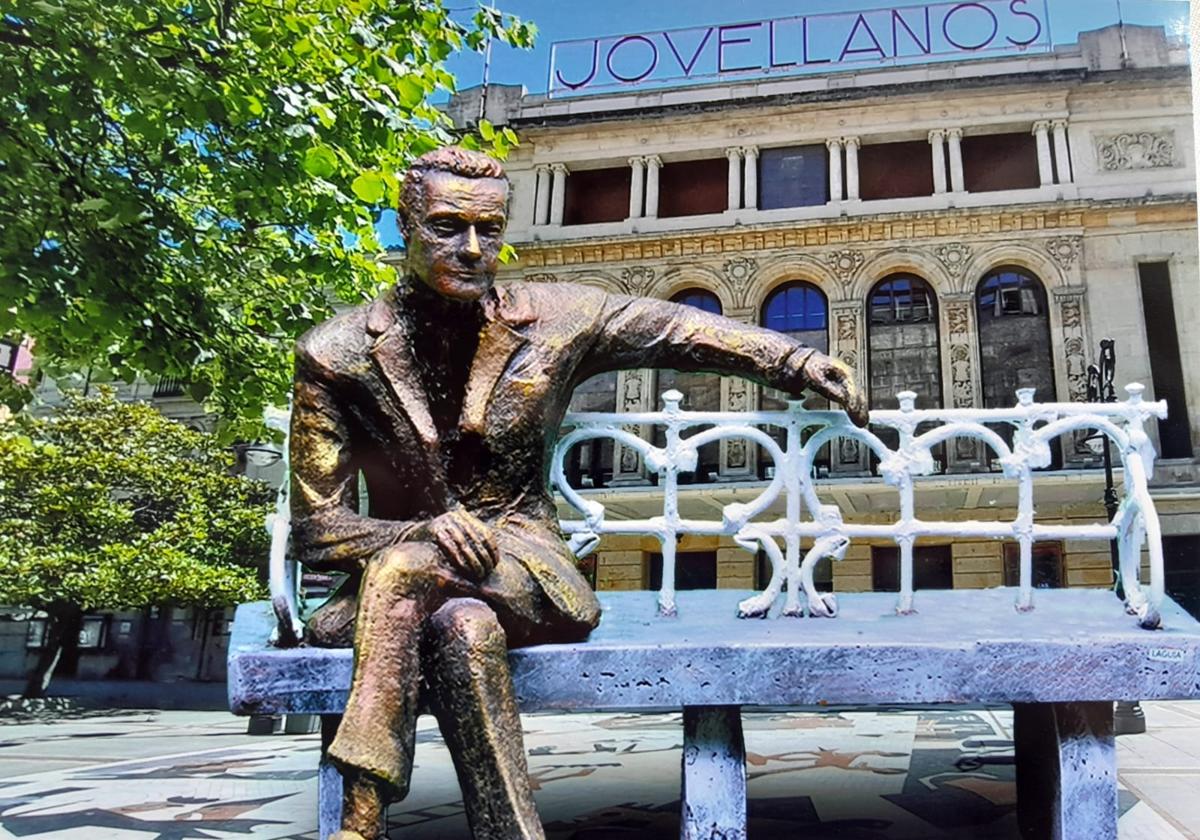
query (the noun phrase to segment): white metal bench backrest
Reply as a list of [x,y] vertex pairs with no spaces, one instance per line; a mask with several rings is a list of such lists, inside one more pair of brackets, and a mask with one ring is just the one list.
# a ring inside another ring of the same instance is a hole
[[[833,594],[817,592],[812,568],[825,555],[840,560],[853,539],[889,540],[897,545],[901,561],[897,613],[914,611],[913,545],[919,537],[1012,540],[1020,546],[1017,610],[1033,609],[1032,545],[1039,540],[1117,540],[1127,609],[1146,627],[1158,626],[1158,607],[1164,595],[1161,537],[1157,513],[1147,486],[1156,455],[1144,425],[1149,418],[1166,418],[1166,402],[1146,403],[1140,383],[1126,387],[1127,401],[1116,403],[1035,403],[1033,389],[1017,390],[1017,406],[1005,409],[916,409],[913,391],[898,393],[899,410],[871,411],[871,426],[894,429],[898,440],[892,448],[869,429],[856,428],[842,411],[809,411],[792,401],[786,411],[696,412],[681,410],[678,390],[664,393],[664,411],[637,413],[569,413],[551,463],[552,484],[583,517],[560,522],[577,556],[588,554],[608,534],[653,536],[659,540],[663,560],[659,607],[663,616],[675,614],[675,547],[680,535],[727,535],[751,553],[763,550],[772,562],[772,575],[765,589],[740,603],[742,616],[765,615],[787,587],[782,614],[832,616],[838,611]],[[1112,522],[1072,525],[1035,523],[1032,490],[1036,470],[1052,464],[1051,441],[1081,429],[1108,436],[1124,471],[1125,495]],[[936,471],[932,447],[962,437],[978,440],[991,450],[1007,478],[1015,479],[1018,499],[1015,518],[1007,521],[949,521],[919,517],[915,507],[913,478]],[[569,451],[578,442],[607,437],[640,453],[648,469],[659,474],[663,514],[640,520],[607,520],[604,505],[569,486],[563,467]],[[725,504],[720,520],[683,519],[679,514],[678,475],[696,469],[699,447],[718,440],[739,438],[768,450],[775,466],[774,476],[753,502]],[[838,507],[822,502],[813,476],[815,456],[826,443],[845,438],[856,440],[878,457],[881,480],[899,490],[899,512],[891,524],[845,523]],[[271,594],[280,623],[279,644],[295,643],[302,629],[297,606],[297,574],[287,555],[288,514],[286,480],[272,519]],[[665,445],[660,447],[624,428],[632,424],[665,428]],[[757,519],[783,494],[786,515],[765,522]],[[1140,571],[1142,546],[1149,548],[1149,588],[1141,588]],[[761,429],[764,424],[787,431],[783,446]],[[1013,426],[1012,445],[986,424]],[[287,430],[285,413],[268,418],[272,428]],[[814,543],[801,560],[799,543],[807,537]],[[698,427],[709,427],[688,436],[684,434]]]

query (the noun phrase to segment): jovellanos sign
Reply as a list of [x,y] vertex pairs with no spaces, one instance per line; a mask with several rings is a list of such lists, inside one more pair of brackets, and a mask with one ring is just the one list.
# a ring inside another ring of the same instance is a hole
[[582,94],[635,86],[641,88],[769,75],[832,72],[855,64],[895,65],[969,57],[983,54],[1050,49],[1051,45],[1047,0],[978,0],[793,17],[559,42],[552,44],[548,90],[551,96]]

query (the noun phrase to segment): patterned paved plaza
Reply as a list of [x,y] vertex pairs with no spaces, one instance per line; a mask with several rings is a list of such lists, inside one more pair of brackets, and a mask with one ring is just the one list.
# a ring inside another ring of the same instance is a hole
[[[0,836],[49,840],[185,840],[189,838],[315,838],[317,736],[245,736],[245,721],[218,713],[147,712],[0,726]],[[1016,839],[1010,710],[957,708],[746,714],[751,837],[865,840],[922,840],[929,838]],[[679,715],[527,715],[526,740],[539,807],[551,840],[648,840],[678,836],[678,795],[681,731]],[[1192,800],[1200,772],[1200,703],[1147,703],[1148,734],[1119,738],[1121,781],[1121,840],[1176,840],[1200,836],[1200,807]],[[389,813],[391,837],[407,840],[469,839],[450,759],[431,719],[422,719],[411,797]]]

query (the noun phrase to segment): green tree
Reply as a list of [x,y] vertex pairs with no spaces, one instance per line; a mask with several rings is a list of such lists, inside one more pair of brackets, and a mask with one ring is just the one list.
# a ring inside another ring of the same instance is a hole
[[39,361],[52,373],[86,368],[130,381],[137,373],[183,378],[193,395],[221,415],[226,437],[256,432],[263,404],[281,403],[290,381],[290,344],[305,328],[330,316],[335,301],[357,303],[375,293],[392,270],[378,264],[374,221],[382,208],[398,203],[397,174],[412,157],[454,140],[504,156],[516,137],[481,120],[476,133],[459,138],[430,97],[455,88],[444,62],[457,49],[480,49],[490,37],[518,47],[531,45],[535,27],[485,7],[466,26],[453,20],[438,0],[0,0],[0,266],[0,334],[33,336]]
[[142,404],[121,403],[106,389],[94,397],[71,396],[59,412],[43,418],[23,413],[0,423],[0,603],[30,607],[48,614],[46,642],[27,684],[26,696],[41,696],[65,647],[85,611],[165,604],[205,606],[228,605],[262,596],[269,541],[264,525],[274,493],[267,485],[231,474],[232,454],[211,435],[194,431]]

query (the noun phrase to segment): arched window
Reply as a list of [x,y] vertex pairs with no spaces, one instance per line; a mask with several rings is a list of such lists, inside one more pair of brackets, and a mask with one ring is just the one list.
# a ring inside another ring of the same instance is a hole
[[[572,447],[564,462],[564,471],[568,482],[574,489],[603,487],[611,480],[614,466],[614,447],[612,438],[595,438],[578,443]],[[569,412],[616,412],[617,371],[609,371],[590,377],[575,388],[568,407]]]
[[[658,371],[656,399],[661,401],[661,395],[669,390],[674,389],[684,394],[681,406],[684,410],[701,411],[719,411],[721,403],[720,376],[708,373],[685,372],[663,369]],[[715,478],[719,468],[719,444],[715,442],[700,447],[698,464],[695,472],[680,474],[679,483],[706,482]],[[689,288],[677,293],[670,298],[671,302],[688,305],[716,315],[722,314],[722,307],[719,299],[713,292],[699,288]],[[658,426],[655,430],[655,445],[665,446],[665,430]],[[686,434],[695,434],[707,427],[699,427]],[[663,405],[659,402],[654,406],[657,411]]]
[[[1010,407],[1016,404],[1016,389],[1035,388],[1035,400],[1051,402],[1056,398],[1051,336],[1046,293],[1042,282],[1031,273],[1018,267],[1004,266],[989,271],[977,285],[976,293],[981,377],[984,407]],[[1014,429],[1006,423],[992,427],[1011,444]],[[1057,439],[1052,448],[1054,458],[1052,468],[1061,468],[1061,446]]]
[[[828,352],[828,303],[825,294],[813,284],[801,281],[793,281],[777,287],[766,297],[761,312],[761,324],[765,327],[788,335],[822,352]],[[785,410],[788,395],[775,389],[763,388],[760,403],[762,410]],[[760,477],[767,477],[773,468],[773,460],[765,449],[760,449],[759,468]],[[818,470],[829,469],[829,447],[825,445],[814,460]],[[777,427],[769,427],[764,430],[782,446],[786,443],[786,431]],[[821,401],[810,397],[805,401],[807,405],[821,405]]]
[[1010,407],[1016,403],[1015,391],[1019,388],[1036,388],[1036,400],[1052,402],[1055,398],[1053,359],[1046,291],[1039,279],[1021,268],[1001,267],[991,271],[980,280],[976,291],[983,402],[985,407]]
[[922,278],[909,274],[896,274],[879,281],[869,295],[868,360],[870,405],[877,408],[897,408],[896,393],[906,390],[917,392],[917,408],[933,408],[942,406],[942,390],[936,293]]

